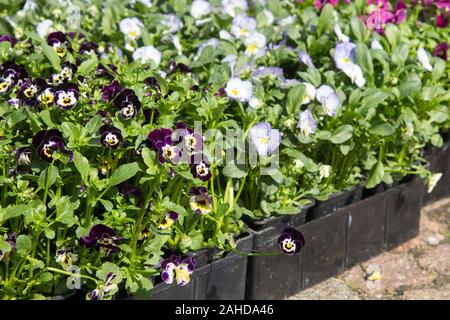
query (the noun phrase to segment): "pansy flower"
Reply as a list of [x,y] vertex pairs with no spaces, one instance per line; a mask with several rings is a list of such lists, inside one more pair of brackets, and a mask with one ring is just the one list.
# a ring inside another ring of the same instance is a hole
[[123,137],[121,132],[120,129],[108,124],[104,124],[106,125],[101,126],[99,130],[100,134],[100,141],[104,146],[109,148],[116,149],[121,145],[123,141]]
[[7,34],[3,35],[0,35],[0,43],[3,42],[10,42],[12,47],[17,43],[17,39],[10,35],[6,35]]
[[431,64],[430,63],[428,55],[425,49],[421,47],[421,48],[418,49],[417,54],[417,60],[421,63],[423,68],[427,71],[431,72],[433,68]]
[[249,17],[241,14],[235,16],[232,22],[231,31],[232,34],[237,38],[245,38],[251,34],[252,32],[256,30],[257,25],[257,21],[253,17]]
[[194,272],[195,268],[195,264],[194,260],[192,256],[183,259],[179,256],[175,255],[171,255],[171,257],[164,260],[161,264],[162,271],[161,274],[161,278],[164,282],[168,284],[172,284],[175,280],[178,286],[183,286],[190,282],[190,275]]
[[316,95],[316,100],[322,104],[322,106],[324,113],[331,117],[335,115],[337,111],[340,106],[340,101],[339,97],[330,86],[326,85],[323,85],[317,90]]
[[117,237],[115,231],[107,226],[102,224],[97,224],[92,227],[89,232],[88,236],[82,237],[81,236],[80,243],[88,248],[95,246],[97,250],[101,250],[105,251],[106,255],[116,252],[120,250],[119,243],[121,241],[125,238],[121,237]]
[[11,61],[7,61],[0,66],[0,71],[1,75],[0,80],[0,94],[3,94],[9,91],[14,85],[18,84],[20,85],[24,79],[28,78],[28,75],[24,67],[20,65],[18,65]]
[[442,58],[442,60],[443,58],[446,62],[448,58],[448,54],[449,46],[447,42],[440,42],[435,48],[434,53],[433,51],[433,56]]
[[54,100],[57,106],[64,110],[68,110],[73,109],[76,105],[78,101],[79,95],[79,90],[77,85],[73,83],[64,83],[57,86],[53,89],[54,93]]
[[112,161],[110,160],[103,160],[102,162],[101,160],[101,164],[98,170],[99,174],[103,176],[107,176],[111,170],[111,165]]
[[123,88],[122,88],[117,80],[113,80],[108,86],[104,86],[101,90],[102,94],[102,100],[105,102],[111,101],[117,94],[123,90]]
[[137,206],[140,206],[142,202],[142,193],[140,189],[136,186],[128,184],[124,184],[119,187],[119,192],[127,198],[127,199],[134,198]]
[[167,229],[168,228],[174,224],[178,219],[179,218],[179,214],[173,211],[169,211],[165,216],[159,223],[158,225],[158,229],[163,230]]
[[191,128],[189,128],[186,124],[182,122],[178,122],[176,125],[176,136],[177,142],[184,142],[184,146],[186,147],[188,151],[193,152],[198,152],[202,151],[203,145],[203,139],[202,135],[196,132]]
[[66,248],[62,248],[57,250],[55,259],[57,263],[61,265],[64,270],[66,270],[72,266],[74,265],[72,264],[78,260],[78,255],[73,252],[75,251],[71,248],[67,249]]
[[23,82],[17,94],[18,99],[24,104],[31,106],[36,106],[38,103],[37,95],[48,86],[44,79],[37,79],[33,80],[29,79],[23,80]]
[[62,134],[59,130],[55,129],[48,130],[42,130],[37,133],[32,139],[32,143],[38,154],[45,160],[49,162],[53,161],[53,154],[56,150],[68,156],[70,161],[74,160],[73,159],[73,152],[67,149],[64,142]]
[[193,211],[198,214],[206,214],[210,212],[211,212],[211,208],[212,200],[210,196],[208,195],[207,190],[205,187],[201,186],[199,187],[193,187],[189,190],[188,195],[191,196],[190,202],[190,206]]
[[68,50],[68,40],[66,36],[63,32],[54,32],[50,33],[47,37],[47,42],[55,51],[58,55],[58,56],[63,57],[66,53],[67,48]]
[[253,95],[253,87],[251,82],[247,80],[242,80],[239,78],[232,78],[230,79],[229,79],[225,88],[225,91],[229,98],[233,99],[234,100],[238,100],[242,102],[246,102],[250,100]]
[[172,146],[172,130],[165,128],[160,129],[156,129],[149,133],[148,138],[151,144],[151,147],[160,153],[159,157],[159,161],[162,165],[165,161],[169,161],[175,164],[179,162],[182,155],[182,151],[176,146]]
[[[15,250],[16,248],[16,243],[17,237],[15,232],[9,232],[2,238],[4,238],[3,240],[7,242],[11,247],[11,251]],[[5,259],[9,258],[9,252],[5,252],[1,250],[0,251],[0,261],[2,261],[5,257]]]
[[118,290],[118,286],[115,282],[114,284],[113,281],[116,277],[112,272],[110,272],[106,275],[105,282],[91,292],[90,291],[87,295],[87,299],[92,300],[104,300],[105,297],[113,294]]
[[123,120],[128,120],[137,116],[137,112],[141,109],[141,103],[133,90],[129,89],[124,89],[114,98],[113,103],[120,111],[120,115]]
[[83,41],[81,45],[80,44],[79,52],[80,54],[84,54],[89,55],[93,53],[96,54],[98,54],[98,47],[99,47],[97,43],[88,41]]
[[300,251],[304,247],[305,241],[303,234],[295,229],[291,228],[285,228],[282,233],[278,239],[278,245],[282,252],[288,255],[294,255]]
[[258,57],[263,55],[265,51],[266,41],[266,37],[261,33],[254,31],[249,36],[245,38],[244,43],[246,46],[245,54],[249,56],[256,56]]
[[338,69],[343,70],[348,66],[355,63],[355,51],[356,45],[350,42],[342,42],[337,44],[334,50],[334,58],[336,66]]
[[203,181],[207,181],[211,178],[211,174],[210,165],[206,162],[203,160],[198,163],[196,162],[191,162],[190,170],[193,176]]
[[259,155],[263,157],[266,157],[273,153],[279,147],[281,139],[281,135],[280,131],[276,129],[272,129],[271,123],[258,123],[251,128],[249,132],[249,136],[252,143],[256,148]]
[[304,111],[300,113],[299,121],[297,125],[297,129],[298,127],[307,138],[310,134],[314,134],[317,128],[317,123],[313,117],[313,116],[309,110]]

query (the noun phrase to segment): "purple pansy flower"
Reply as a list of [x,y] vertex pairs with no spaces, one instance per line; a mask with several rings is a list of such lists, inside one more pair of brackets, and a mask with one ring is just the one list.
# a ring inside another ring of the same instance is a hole
[[186,124],[182,122],[178,122],[176,125],[175,138],[177,142],[184,142],[184,147],[186,147],[188,152],[201,152],[203,147],[203,138],[201,134],[194,132],[194,130],[186,125]]
[[148,138],[150,142],[152,148],[160,153],[159,157],[159,161],[161,164],[168,160],[175,164],[179,162],[181,158],[182,152],[178,147],[172,145],[172,130],[165,128],[160,129],[156,129],[149,133]]
[[159,222],[158,227],[158,229],[163,230],[167,229],[168,228],[174,224],[178,219],[179,218],[179,214],[177,212],[171,211],[166,214],[166,216]]
[[256,148],[259,155],[264,157],[268,156],[272,153],[279,147],[281,139],[281,135],[280,131],[276,129],[272,129],[271,124],[269,123],[258,123],[251,128],[249,132],[249,136],[252,143]]
[[[16,249],[16,243],[17,237],[15,232],[10,232],[6,234],[6,237],[4,237],[4,241],[5,241],[10,244],[11,248],[11,252],[12,251]],[[9,256],[9,253],[4,251],[0,250],[0,261],[2,261],[5,256]]]
[[125,238],[121,237],[117,237],[115,231],[107,226],[102,224],[97,224],[92,227],[89,232],[88,236],[82,237],[81,236],[80,243],[88,248],[95,246],[97,250],[104,250],[107,256],[108,254],[116,252],[120,250],[119,243],[121,241]]
[[331,117],[335,115],[337,111],[340,106],[340,101],[339,97],[330,86],[326,85],[323,85],[317,90],[316,95],[316,100],[322,104],[322,106],[324,113]]
[[342,42],[337,44],[334,50],[334,58],[336,66],[338,69],[343,70],[351,64],[355,64],[355,51],[356,45],[350,42]]
[[101,126],[99,130],[100,136],[100,141],[105,147],[109,148],[116,149],[122,144],[123,140],[122,134],[120,130],[120,129],[108,124],[104,124],[106,125]]
[[67,149],[64,142],[62,134],[59,130],[55,129],[48,130],[42,130],[37,133],[32,139],[32,143],[38,154],[45,160],[49,162],[53,161],[53,154],[55,151],[59,151],[68,156],[70,161],[74,160],[73,159],[73,152]]
[[77,85],[73,83],[64,83],[59,85],[54,88],[54,99],[57,106],[65,110],[69,110],[74,108],[78,102],[79,94],[79,90]]
[[171,257],[164,260],[161,264],[162,271],[161,274],[161,278],[164,282],[168,284],[172,284],[175,280],[178,286],[183,286],[190,282],[190,275],[194,272],[195,268],[195,264],[194,260],[192,256],[183,259],[179,256],[175,255],[171,255]]
[[113,283],[113,280],[117,277],[111,272],[109,272],[106,276],[104,284],[100,285],[99,287],[95,289],[91,292],[87,294],[87,298],[90,300],[103,300],[107,294],[108,295],[109,295],[118,290],[118,287],[116,283]]
[[310,134],[314,134],[317,128],[317,123],[313,117],[313,116],[309,110],[304,110],[306,111],[301,112],[297,126],[305,136],[309,136]]
[[211,177],[211,172],[209,163],[206,162],[208,161],[203,160],[197,161],[197,158],[204,158],[206,157],[200,154],[196,155],[198,154],[191,156],[190,164],[191,163],[190,169],[193,176],[203,181],[208,181]]
[[119,187],[119,192],[127,198],[129,199],[133,197],[136,201],[136,205],[139,206],[142,204],[142,193],[140,189],[136,186],[128,184],[124,184]]
[[446,62],[448,58],[448,52],[449,46],[447,42],[440,42],[436,47],[433,53],[433,56],[443,58]]
[[62,57],[65,55],[66,51],[68,48],[68,40],[66,36],[63,32],[57,31],[59,32],[54,32],[50,33],[47,37],[47,42],[55,51],[58,55],[58,56]]
[[302,63],[306,65],[311,68],[315,68],[315,67],[310,56],[306,51],[300,50],[299,49],[298,56],[298,60]]
[[208,194],[206,188],[202,186],[198,187],[193,187],[189,190],[188,195],[191,196],[190,202],[190,206],[193,211],[198,214],[206,214],[210,212],[211,210],[212,199],[211,198]]
[[113,80],[109,85],[104,87],[101,89],[102,95],[102,100],[105,102],[111,101],[117,94],[123,90],[123,88],[122,88],[117,80]]
[[137,114],[141,107],[141,103],[133,90],[129,89],[123,89],[120,93],[116,95],[112,103],[120,110],[120,114],[123,120],[128,120],[137,116]]
[[28,75],[24,67],[20,65],[18,65],[11,61],[7,61],[0,66],[0,95],[5,93],[9,91],[14,85],[18,84],[20,85],[24,79],[28,78]]
[[10,35],[4,34],[6,35],[0,35],[0,43],[3,42],[10,42],[12,47],[17,43],[17,39]]
[[278,245],[282,252],[288,255],[294,255],[300,251],[304,247],[305,241],[303,234],[295,229],[291,228],[285,228],[282,233],[278,239]]

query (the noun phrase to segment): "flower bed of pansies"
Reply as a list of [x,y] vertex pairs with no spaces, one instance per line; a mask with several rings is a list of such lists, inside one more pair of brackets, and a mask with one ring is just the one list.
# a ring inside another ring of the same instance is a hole
[[[202,249],[215,249],[222,254],[233,250],[240,234],[251,232],[244,222],[273,216],[297,214],[304,206],[360,184],[371,189],[382,183],[389,185],[411,174],[423,177],[431,190],[441,175],[429,171],[422,152],[427,145],[442,146],[441,131],[448,129],[449,79],[448,52],[450,1],[329,1],[224,0],[118,1],[37,1],[9,1],[0,12],[0,235],[0,294],[3,299],[25,299],[67,296],[80,284],[89,299],[110,299],[119,291],[119,283],[130,295],[149,291],[160,281],[179,286],[187,285],[196,266],[191,254]],[[286,229],[279,239],[280,253],[296,254],[304,244],[303,236],[293,229]],[[238,152],[247,140],[258,156],[258,163],[247,153],[238,161],[222,161],[230,149]],[[217,136],[233,129],[239,144],[218,143]]]

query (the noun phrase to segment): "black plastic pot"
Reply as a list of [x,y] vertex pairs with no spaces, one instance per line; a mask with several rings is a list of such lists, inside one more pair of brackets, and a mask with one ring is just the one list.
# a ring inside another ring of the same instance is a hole
[[360,201],[362,197],[363,186],[361,185],[354,186],[349,190],[344,191],[331,195],[330,198],[324,201],[317,201],[315,206],[308,212],[306,218],[306,222],[312,221],[327,215],[328,214],[353,203]]
[[431,193],[425,193],[423,203],[428,204],[434,202],[446,197],[450,196],[450,142],[447,141],[442,148],[430,147],[426,149],[424,153],[424,157],[428,160],[429,164],[429,169],[434,173],[442,173],[443,175],[436,185]]
[[249,223],[254,232],[253,247],[254,252],[268,253],[275,252],[281,254],[270,256],[250,256],[248,263],[248,271],[247,280],[246,299],[282,299],[299,291],[302,287],[301,266],[302,255],[288,256],[280,253],[277,241],[283,229],[287,227],[298,227],[304,224],[307,211],[315,204],[314,203],[304,208],[299,214],[274,217]]
[[386,215],[385,248],[389,250],[408,240],[418,235],[419,230],[420,214],[425,188],[423,181],[418,177],[414,177],[411,181],[397,186],[389,191],[388,205]]
[[[234,252],[230,253],[224,257],[220,258],[213,258],[213,250],[202,252],[196,260],[196,270],[191,276],[191,282],[185,286],[181,287],[174,284],[169,285],[164,283],[157,284],[148,298],[154,300],[221,300],[244,299],[245,295],[245,281],[247,273],[247,265],[248,257]],[[253,235],[248,235],[239,239],[237,243],[236,249],[243,252],[251,252],[253,243]]]
[[388,202],[392,191],[390,190],[376,194],[357,203],[344,208],[348,215],[347,222],[346,255],[345,253],[345,268],[349,268],[361,262],[363,262],[379,254],[383,251],[385,244],[385,228],[386,214],[388,207]]

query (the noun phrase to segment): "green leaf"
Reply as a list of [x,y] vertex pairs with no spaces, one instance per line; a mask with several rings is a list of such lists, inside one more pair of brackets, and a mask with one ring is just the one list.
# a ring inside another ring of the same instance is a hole
[[61,69],[60,65],[61,61],[60,57],[57,54],[53,48],[49,46],[46,42],[41,42],[41,47],[43,51],[44,54],[50,62],[52,66],[55,70],[59,72]]
[[305,155],[301,152],[297,150],[293,149],[286,149],[286,148],[282,150],[282,153],[287,155],[295,159],[297,159],[303,162],[305,169],[309,172],[316,172],[319,170],[319,166],[310,158]]
[[372,59],[371,54],[369,50],[366,45],[362,43],[358,43],[355,50],[356,52],[356,61],[358,65],[362,68],[364,72],[372,76],[374,72]]
[[12,248],[11,244],[6,241],[2,239],[0,239],[0,251],[5,252],[10,252]]
[[242,178],[246,176],[247,174],[246,169],[244,165],[237,165],[233,162],[226,164],[225,166],[222,170],[222,174],[228,177],[235,178]]
[[407,44],[403,43],[402,43],[394,49],[391,56],[392,62],[396,65],[402,68],[408,56],[409,51],[409,47]]
[[114,171],[109,179],[109,182],[110,186],[114,186],[119,184],[127,180],[136,175],[137,172],[140,171],[139,165],[135,162],[127,164],[125,164],[119,167],[115,170]]
[[351,29],[353,34],[359,42],[363,43],[365,40],[367,29],[364,25],[360,18],[354,17],[353,17],[351,21]]
[[295,86],[290,89],[287,96],[286,105],[286,109],[288,114],[292,114],[298,111],[301,103],[305,94],[305,85],[301,84]]
[[112,202],[108,200],[102,199],[100,199],[100,201],[103,206],[107,212],[110,212],[114,207]]
[[332,135],[330,139],[331,142],[335,144],[340,144],[345,142],[351,138],[353,134],[353,127],[350,125],[343,125],[336,129],[336,130]]
[[32,246],[32,242],[31,238],[26,235],[20,235],[17,237],[16,244],[16,252],[21,256],[26,256],[31,250]]
[[58,200],[56,204],[56,220],[69,226],[69,227],[76,223],[76,219],[74,215],[74,211],[78,208],[80,204],[79,200],[72,201],[68,196],[64,196],[59,199]]
[[165,203],[165,207],[171,211],[177,212],[179,214],[185,216],[189,215],[188,214],[184,207],[183,207],[179,205],[169,201],[170,202]]
[[87,181],[87,180],[89,173],[90,168],[89,161],[82,155],[79,152],[75,151],[74,152],[74,164],[81,176],[82,181]]
[[24,215],[31,212],[31,208],[30,205],[14,205],[9,207],[0,209],[0,222],[3,222],[11,218],[18,217],[16,216]]
[[48,183],[47,187],[51,186],[55,183],[58,176],[58,168],[55,166],[49,166],[49,167],[42,171],[38,179],[38,184],[40,188],[41,189],[45,190],[46,186],[46,182]]
[[97,66],[98,64],[98,60],[96,55],[93,55],[91,58],[81,63],[78,68],[77,73],[77,74],[85,76],[88,75],[90,75]]
[[384,167],[382,162],[380,161],[379,160],[375,166],[374,166],[369,175],[366,186],[368,188],[372,188],[376,186],[382,181],[384,174]]
[[333,26],[333,24],[335,20],[333,16],[333,7],[329,4],[327,3],[323,8],[318,21],[317,30],[318,35],[320,36],[326,31],[330,30]]
[[420,94],[422,83],[421,78],[415,73],[408,75],[405,79],[403,79],[402,83],[399,87],[399,90],[402,98],[404,98],[414,94]]
[[392,135],[395,131],[395,129],[388,123],[384,123],[373,126],[369,130],[369,131],[371,134],[383,136],[387,136]]
[[90,120],[83,129],[83,131],[82,129],[83,135],[89,135],[95,132],[97,132],[102,124],[102,120],[101,116],[97,115],[96,115],[90,119]]

